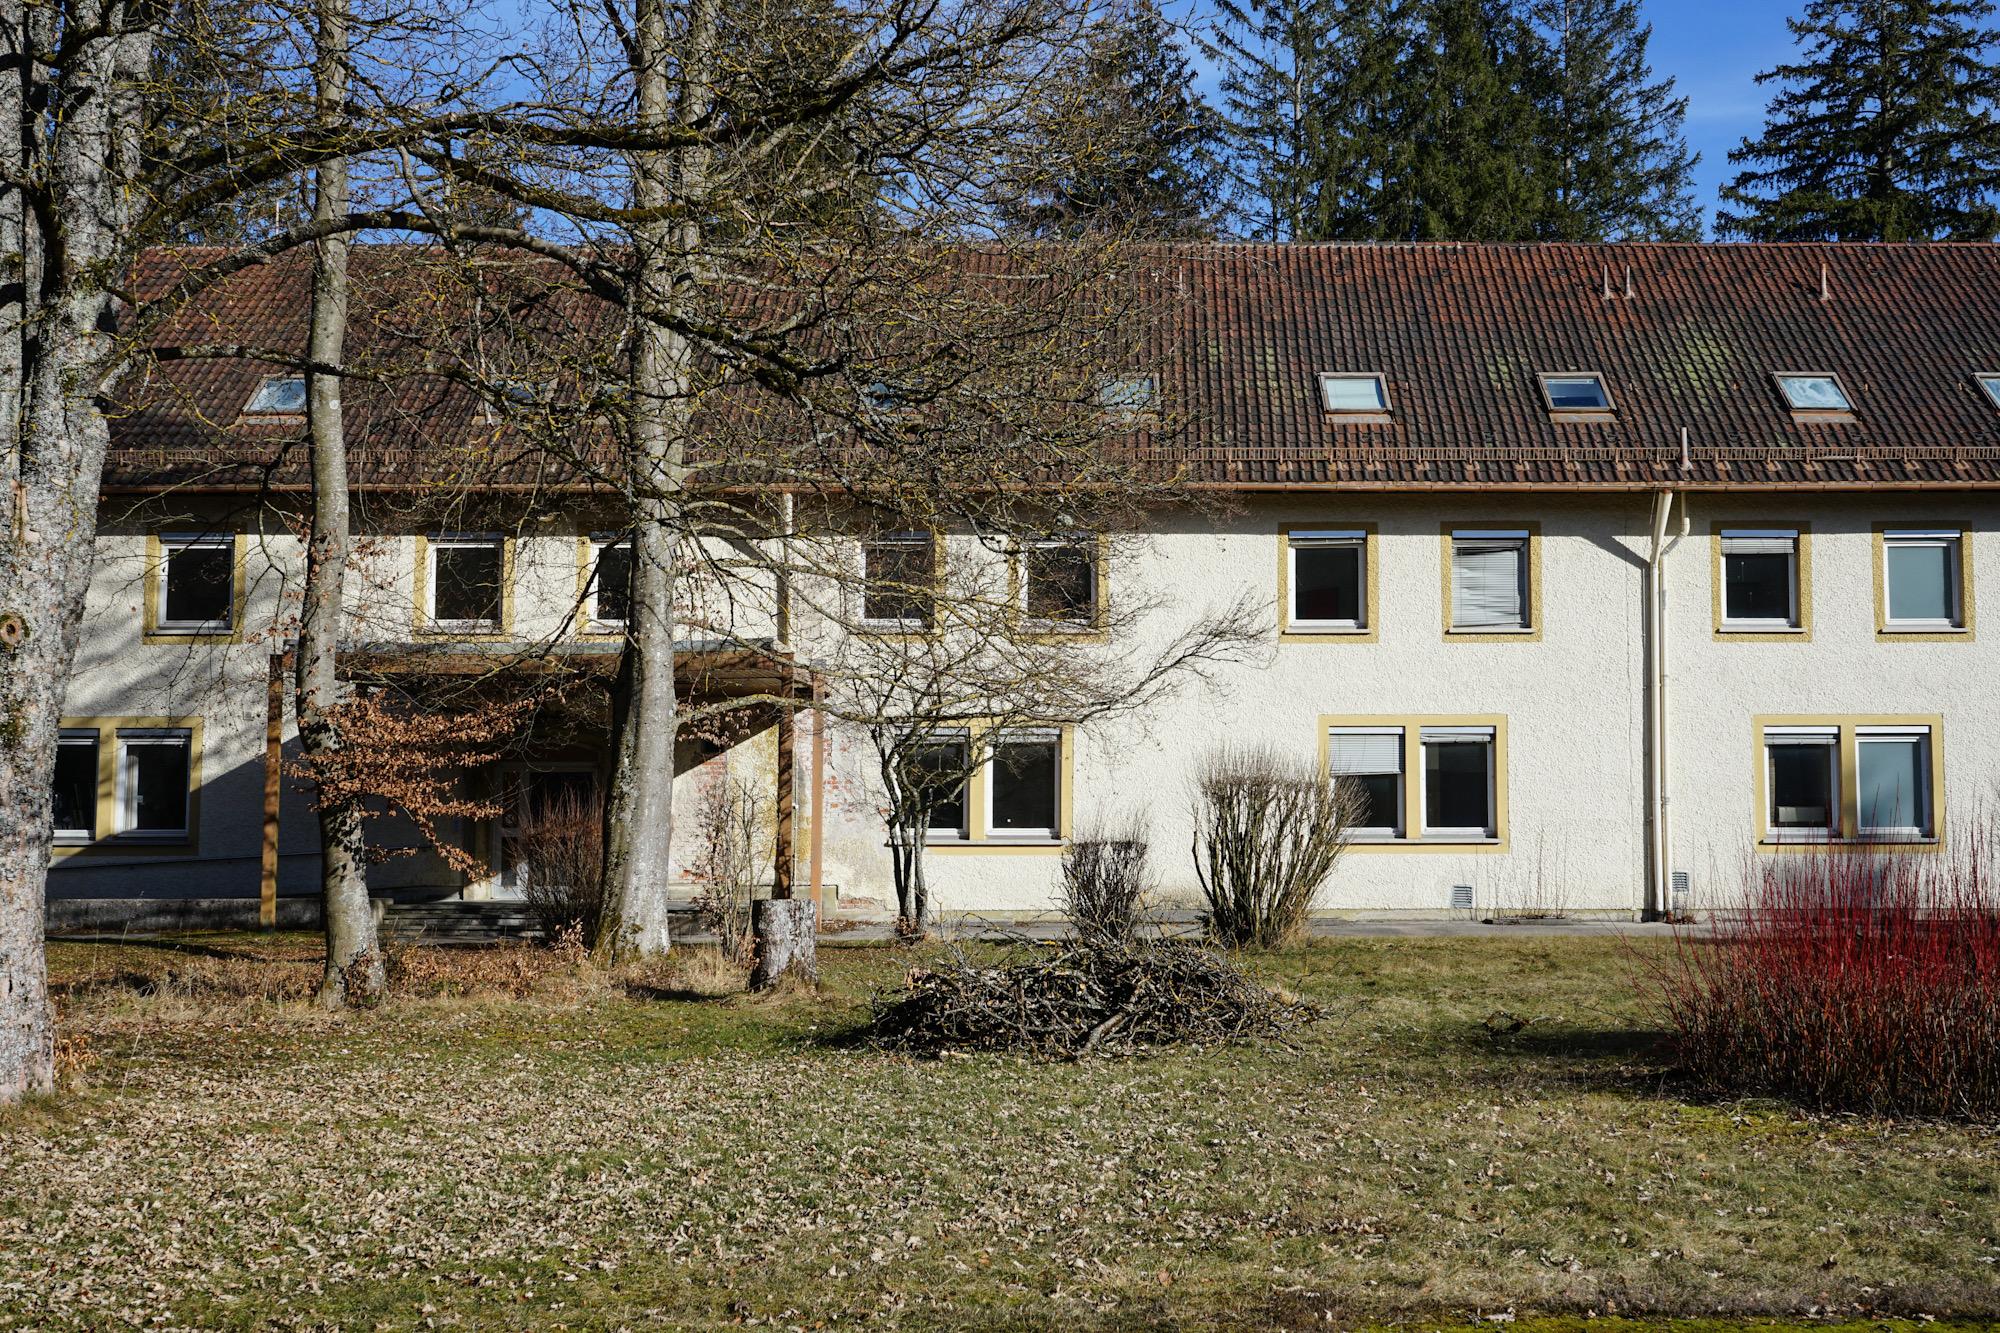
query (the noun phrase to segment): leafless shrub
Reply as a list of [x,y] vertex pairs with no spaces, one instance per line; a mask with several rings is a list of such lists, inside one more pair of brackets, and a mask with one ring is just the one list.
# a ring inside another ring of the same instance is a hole
[[1299,937],[1315,896],[1348,844],[1361,807],[1362,795],[1349,781],[1332,782],[1309,760],[1296,760],[1269,748],[1228,746],[1210,751],[1195,780],[1193,846],[1197,875],[1207,903],[1207,925],[1215,939],[1232,947],[1279,947]]
[[1320,1017],[1317,1007],[1279,995],[1255,982],[1216,949],[1182,942],[1134,943],[1083,939],[1042,946],[1008,965],[975,967],[955,948],[941,965],[911,970],[903,987],[878,999],[870,1031],[874,1041],[888,1049],[932,1054],[968,1050],[1025,1050],[1043,1058],[1066,1059],[1180,1043],[1202,1043],[1280,1036]]
[[757,871],[756,848],[762,821],[762,803],[753,787],[731,776],[704,788],[695,820],[700,852],[691,870],[704,884],[694,903],[701,927],[715,934],[723,955],[734,965],[749,966],[754,945],[751,918],[751,906]]
[[596,940],[602,917],[603,813],[599,798],[563,792],[532,813],[524,809],[518,847],[527,903],[552,943],[573,933],[587,947]]
[[1150,890],[1149,848],[1142,828],[1135,823],[1113,830],[1089,831],[1071,841],[1063,851],[1059,892],[1061,905],[1080,936],[1114,942],[1132,940]]

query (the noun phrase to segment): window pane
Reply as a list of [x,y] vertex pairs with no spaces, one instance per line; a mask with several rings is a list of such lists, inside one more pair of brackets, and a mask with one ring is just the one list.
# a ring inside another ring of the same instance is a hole
[[1940,541],[1923,543],[1893,543],[1886,547],[1888,614],[1890,620],[1949,622],[1952,617],[1952,554],[1949,545]]
[[189,768],[188,744],[186,738],[128,740],[126,771],[133,831],[185,831]]
[[1835,827],[1834,770],[1836,747],[1830,744],[1774,744],[1769,747],[1771,772],[1770,819],[1771,828],[1830,830]]
[[1524,608],[1525,542],[1453,539],[1452,599],[1452,623],[1454,628],[1525,628]]
[[1570,377],[1549,377],[1544,382],[1550,406],[1558,411],[1588,410],[1608,410],[1610,405],[1608,397],[1600,381],[1591,375]]
[[1094,549],[1090,544],[1065,542],[1030,546],[1024,554],[1026,614],[1035,619],[1089,623],[1095,619],[1095,584]]
[[1362,546],[1354,545],[1294,547],[1292,619],[1304,622],[1338,622],[1359,625],[1362,618]]
[[1725,586],[1724,616],[1729,620],[1754,620],[1790,623],[1792,619],[1792,582],[1793,556],[1781,554],[1737,554],[1725,552],[1723,557]]
[[1387,407],[1382,381],[1373,375],[1360,376],[1322,376],[1321,381],[1325,405],[1328,411],[1385,412]]
[[1338,781],[1351,785],[1361,800],[1355,826],[1359,828],[1396,830],[1401,823],[1401,780],[1399,774],[1390,773],[1341,777]]
[[621,543],[599,547],[595,572],[595,620],[602,622],[625,622],[629,617],[630,592],[633,570],[633,554],[630,544]]
[[934,585],[934,553],[931,541],[875,542],[864,548],[865,571],[864,618],[874,621],[911,622],[928,627],[932,621]]
[[1428,741],[1424,741],[1426,827],[1437,829],[1492,829],[1492,819],[1488,802],[1488,743],[1475,741]]
[[1858,745],[1859,820],[1862,828],[1883,829],[1929,829],[1928,770],[1924,761],[1925,743],[1919,736],[1864,738]]
[[1058,741],[1053,737],[1046,739],[1004,741],[996,747],[990,774],[993,833],[1053,833],[1058,826],[1057,791]]
[[1096,397],[1099,406],[1116,413],[1134,413],[1146,411],[1154,405],[1155,385],[1152,376],[1109,376],[1100,381]]
[[1851,404],[1835,378],[1831,376],[1801,375],[1781,377],[1781,384],[1790,407],[1802,411],[1850,411]]
[[64,738],[59,742],[54,778],[52,827],[58,832],[79,833],[86,837],[95,838],[98,783],[98,742],[93,738]]
[[438,546],[434,548],[433,585],[434,618],[439,621],[467,621],[498,622],[501,618],[501,548],[496,544]]
[[964,742],[940,740],[926,743],[914,749],[906,758],[903,781],[913,796],[929,803],[928,828],[934,831],[958,832],[965,828],[966,747]]
[[165,549],[165,592],[164,621],[170,624],[228,624],[232,617],[234,570],[233,547],[228,545],[190,545],[170,544]]
[[302,377],[274,377],[264,381],[254,393],[245,410],[251,413],[296,414],[305,412],[307,405],[307,393],[305,381]]

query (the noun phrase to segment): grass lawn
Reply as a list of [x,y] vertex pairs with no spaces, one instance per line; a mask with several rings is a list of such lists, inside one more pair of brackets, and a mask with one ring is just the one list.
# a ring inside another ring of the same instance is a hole
[[[1635,1000],[1621,944],[1498,934],[1489,940],[1330,940],[1252,962],[1258,972],[1332,1011],[1293,1047],[1234,1047],[1056,1067],[991,1056],[916,1063],[849,1044],[870,992],[897,979],[914,955],[895,949],[826,949],[823,993],[767,1001],[686,994],[694,974],[615,984],[525,951],[410,959],[401,997],[371,1014],[325,1017],[294,999],[311,985],[316,940],[218,936],[154,944],[51,946],[66,1028],[85,1062],[78,1092],[0,1115],[0,1327],[605,1328],[852,1325],[1098,1329],[1453,1325],[1514,1313],[1513,1328],[1729,1320],[2000,1319],[2000,1136],[1983,1128],[1805,1116],[1779,1104],[1704,1104],[1670,1081]],[[1534,1021],[1516,1036],[1490,1036],[1483,1021],[1497,1009]]]

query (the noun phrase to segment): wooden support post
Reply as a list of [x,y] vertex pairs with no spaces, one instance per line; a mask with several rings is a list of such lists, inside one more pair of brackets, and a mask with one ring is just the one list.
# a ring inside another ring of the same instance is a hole
[[277,886],[278,876],[284,685],[285,681],[284,659],[280,654],[270,657],[267,687],[267,714],[259,920],[261,928],[270,929],[277,925]]
[[772,897],[781,900],[792,898],[795,875],[794,818],[794,778],[796,765],[795,742],[796,720],[794,709],[789,706],[781,706],[777,724],[777,765],[775,791],[774,859]]
[[826,753],[825,735],[826,714],[819,706],[819,687],[815,681],[812,738],[812,776],[809,802],[810,876],[810,896],[817,913],[824,913],[822,881],[823,857],[823,800]]

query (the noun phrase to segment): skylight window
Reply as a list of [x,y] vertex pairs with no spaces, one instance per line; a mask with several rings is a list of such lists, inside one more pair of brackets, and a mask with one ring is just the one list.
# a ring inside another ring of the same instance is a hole
[[1837,374],[1822,372],[1777,372],[1776,379],[1789,407],[1795,412],[1850,413],[1854,410],[1852,402]]
[[244,410],[246,414],[265,415],[296,415],[305,413],[307,403],[305,378],[297,376],[271,376],[263,380],[254,392]]
[[1096,393],[1096,405],[1111,415],[1125,417],[1142,415],[1153,410],[1156,396],[1156,385],[1153,376],[1140,374],[1109,375],[1100,380]]
[[1321,373],[1319,380],[1325,411],[1336,414],[1388,414],[1391,410],[1384,377],[1379,373]]
[[2000,408],[2000,373],[1977,373],[1975,378],[1981,388],[1996,408]]
[[1542,374],[1540,381],[1546,405],[1551,412],[1559,414],[1582,413],[1610,413],[1613,409],[1613,403],[1601,375],[1594,372]]

